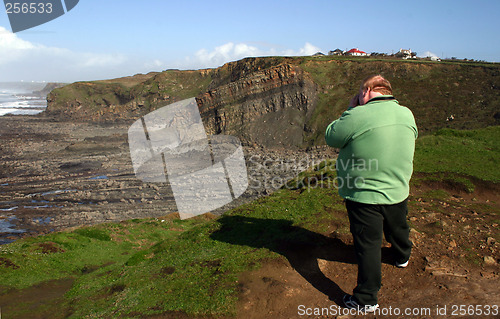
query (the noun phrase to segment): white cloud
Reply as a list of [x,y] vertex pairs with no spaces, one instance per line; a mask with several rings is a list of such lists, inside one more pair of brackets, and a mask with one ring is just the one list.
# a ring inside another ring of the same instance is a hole
[[243,43],[235,44],[231,42],[222,45],[217,47],[210,52],[205,49],[202,49],[195,53],[194,62],[199,64],[203,67],[211,67],[218,66],[225,63],[229,61],[236,60],[246,57],[253,56],[262,55],[262,53],[257,47],[248,45]]
[[144,67],[147,69],[157,69],[165,66],[165,63],[157,59],[154,60],[149,62],[144,63]]
[[79,61],[78,66],[84,68],[107,67],[107,66],[120,65],[126,62],[127,58],[123,55],[119,54],[106,54],[84,53],[78,53],[73,57]]
[[422,54],[418,56],[425,57],[433,57],[438,58],[438,57],[435,53],[428,51],[426,51]]
[[204,48],[197,51],[193,57],[187,57],[184,62],[178,63],[180,67],[195,68],[207,68],[220,66],[228,62],[238,60],[247,57],[270,56],[300,56],[311,55],[321,50],[321,49],[309,43],[305,43],[304,47],[297,50],[289,49],[285,49],[279,50],[273,47],[268,46],[264,49],[256,45],[252,45],[244,43],[236,43],[230,42],[217,47],[216,47],[210,51]]
[[34,45],[27,41],[18,38],[15,34],[0,26],[0,48],[4,47],[8,47],[12,49],[31,49],[35,46]]
[[117,67],[122,66],[128,61],[127,57],[121,54],[106,54],[82,52],[75,52],[65,48],[49,47],[39,44],[29,42],[20,38],[15,34],[0,26],[0,81],[36,80],[37,81],[44,80],[69,81],[87,79],[97,79],[101,73],[101,78],[106,78],[106,72],[116,71]]
[[266,43],[237,43],[229,42],[211,49],[202,48],[190,56],[176,62],[174,57],[169,60],[159,59],[153,56],[148,58],[137,56],[132,57],[121,53],[108,53],[76,52],[67,48],[51,47],[24,40],[17,35],[0,26],[0,81],[55,81],[68,82],[89,80],[108,79],[170,68],[193,69],[218,67],[228,62],[237,60],[247,57],[270,56],[293,56],[312,55],[321,49],[309,43],[298,49],[285,49]]
[[13,33],[0,26],[0,65],[13,61],[19,58],[19,55],[30,50],[36,49],[34,45],[27,41],[20,39]]
[[309,43],[306,43],[304,47],[299,49],[297,52],[292,50],[286,50],[283,55],[290,56],[305,56],[312,55],[316,53],[321,51],[321,49]]

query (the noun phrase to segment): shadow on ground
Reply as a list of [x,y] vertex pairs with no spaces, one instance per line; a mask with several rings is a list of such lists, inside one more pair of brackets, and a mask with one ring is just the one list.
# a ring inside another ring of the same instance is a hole
[[[266,248],[283,256],[287,259],[291,266],[295,270],[314,287],[327,296],[338,305],[343,305],[342,298],[345,293],[334,281],[324,275],[319,266],[318,259],[351,264],[357,264],[353,245],[344,243],[341,239],[317,233],[298,226],[293,226],[291,221],[282,219],[263,219],[240,216],[223,216],[217,220],[222,227],[211,235],[212,239],[237,245],[243,245],[258,248]],[[382,248],[382,263],[392,263],[392,257],[388,248]]]

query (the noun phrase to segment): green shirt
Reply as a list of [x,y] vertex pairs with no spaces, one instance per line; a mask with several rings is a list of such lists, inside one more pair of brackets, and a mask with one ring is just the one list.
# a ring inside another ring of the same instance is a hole
[[409,196],[409,183],[413,170],[413,160],[415,143],[418,133],[415,121],[412,112],[390,96],[381,96],[372,99],[363,105],[350,108],[343,113],[340,118],[332,122],[327,128],[325,134],[326,143],[331,147],[341,148],[336,165],[339,194],[344,198],[357,202],[369,204],[393,204],[400,203]]

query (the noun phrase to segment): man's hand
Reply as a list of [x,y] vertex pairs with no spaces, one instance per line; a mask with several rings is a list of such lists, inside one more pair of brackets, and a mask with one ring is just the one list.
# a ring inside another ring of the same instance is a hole
[[359,105],[360,105],[359,100],[359,93],[355,95],[351,100],[349,104],[349,107],[355,107]]

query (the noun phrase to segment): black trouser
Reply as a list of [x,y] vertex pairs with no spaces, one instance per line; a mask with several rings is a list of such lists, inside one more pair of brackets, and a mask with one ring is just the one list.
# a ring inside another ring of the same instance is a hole
[[374,305],[378,303],[377,294],[381,286],[381,246],[384,233],[387,241],[391,243],[393,252],[397,262],[402,263],[406,262],[410,256],[412,244],[409,238],[409,227],[407,223],[407,199],[400,203],[389,205],[378,205],[364,204],[346,200],[346,206],[348,213],[350,224],[350,229],[353,236],[358,265],[358,272],[357,285],[352,294],[358,302],[363,305]]

